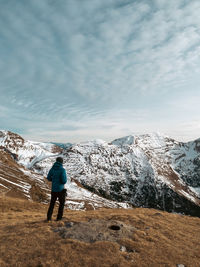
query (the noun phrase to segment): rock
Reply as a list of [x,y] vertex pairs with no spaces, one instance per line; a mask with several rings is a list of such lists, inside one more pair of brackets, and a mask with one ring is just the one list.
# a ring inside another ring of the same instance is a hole
[[68,228],[72,227],[74,224],[73,222],[65,222],[65,227]]
[[[93,243],[97,241],[118,241],[123,238],[130,238],[132,237],[134,232],[135,232],[135,228],[133,226],[127,225],[119,221],[114,220],[108,221],[106,220],[92,219],[88,222],[64,222],[64,226],[52,228],[54,232],[59,234],[62,238],[67,239],[74,239],[90,243]],[[122,251],[127,251],[126,247],[122,246],[121,247]]]
[[124,252],[128,251],[127,250],[125,246],[121,246],[120,249],[120,251]]

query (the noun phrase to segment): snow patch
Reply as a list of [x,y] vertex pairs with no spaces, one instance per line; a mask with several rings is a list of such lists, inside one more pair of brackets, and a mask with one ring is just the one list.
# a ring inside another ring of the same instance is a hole
[[134,143],[134,136],[131,135],[117,139],[114,140],[110,143],[113,145],[120,146],[129,145],[133,145]]
[[179,190],[179,192],[183,195],[188,199],[189,199],[193,202],[196,203],[196,199],[188,193],[182,190]]
[[195,193],[198,198],[200,198],[200,187],[189,187],[191,191]]

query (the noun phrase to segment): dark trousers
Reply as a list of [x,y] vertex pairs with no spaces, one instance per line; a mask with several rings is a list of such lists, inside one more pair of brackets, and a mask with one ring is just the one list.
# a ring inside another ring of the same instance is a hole
[[66,193],[66,189],[64,189],[60,192],[51,192],[51,199],[49,208],[47,214],[47,220],[51,220],[51,219],[53,212],[54,206],[57,199],[59,200],[59,207],[57,216],[57,220],[58,220],[62,219],[63,213],[65,202]]

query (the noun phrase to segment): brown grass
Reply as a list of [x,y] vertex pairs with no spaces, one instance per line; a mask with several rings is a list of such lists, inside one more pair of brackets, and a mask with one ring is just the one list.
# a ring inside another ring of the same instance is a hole
[[[70,211],[66,210],[64,216],[64,222],[59,222],[53,221],[49,223],[44,222],[46,215],[47,206],[29,201],[5,197],[0,197],[0,212],[1,216],[0,227],[0,267],[25,266],[50,266],[61,266],[74,267],[78,266],[87,267],[99,267],[110,266],[115,267],[138,266],[138,267],[145,266],[151,267],[162,266],[177,266],[177,264],[183,264],[188,267],[200,267],[200,219],[196,218],[163,212],[152,209],[146,209],[138,208],[130,210],[116,209],[104,209],[93,211]],[[63,227],[65,221],[80,222],[87,222],[92,219],[101,220],[115,220],[120,221],[127,225],[133,226],[135,230],[132,236],[128,238],[122,238],[116,242],[104,241],[100,241],[93,243],[89,243],[73,239],[65,239],[51,229],[58,227]],[[123,246],[126,247],[125,253],[119,249]]]
[[[43,182],[35,181],[29,176],[27,175],[22,171],[23,167],[18,164],[14,159],[12,155],[4,148],[0,146],[0,194],[4,194],[5,196],[10,197],[28,199],[28,198],[24,191],[23,187],[23,183],[24,183],[31,186],[29,193],[30,193],[31,199],[35,201],[42,202],[46,201],[48,197],[46,193],[49,191],[49,187],[46,181],[44,184]],[[41,187],[41,183],[42,185],[42,190]]]

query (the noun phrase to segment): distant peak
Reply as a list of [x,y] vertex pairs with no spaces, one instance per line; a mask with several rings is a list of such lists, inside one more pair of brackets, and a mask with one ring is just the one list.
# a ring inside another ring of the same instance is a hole
[[130,136],[126,136],[118,139],[113,140],[111,143],[113,145],[121,146],[126,145],[133,145],[135,141],[135,137],[132,135],[128,135]]
[[93,140],[79,143],[82,145],[103,145],[107,144],[104,140],[100,139],[95,139]]

